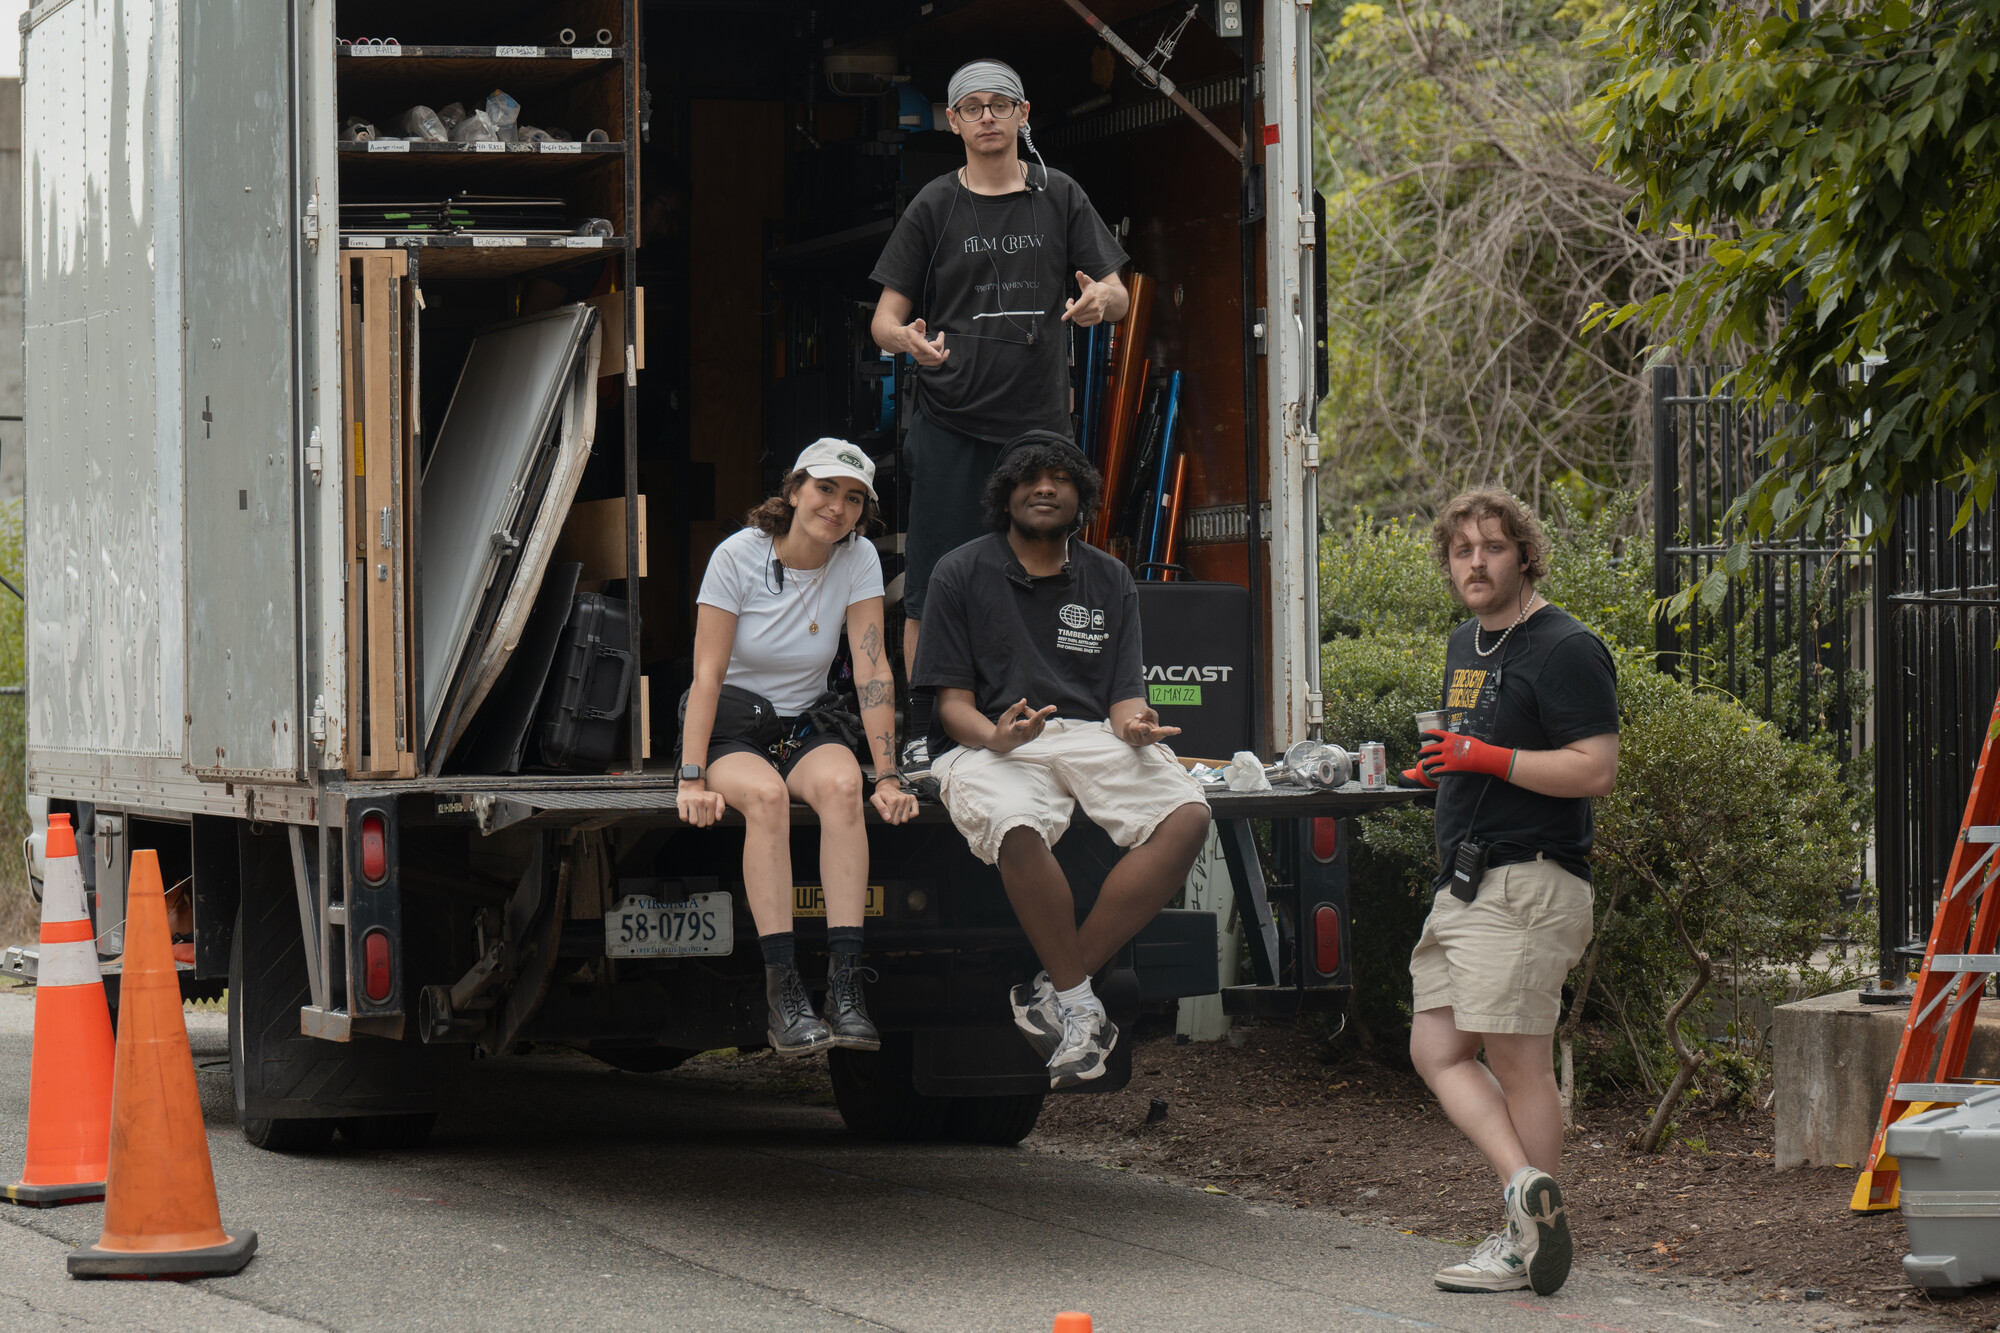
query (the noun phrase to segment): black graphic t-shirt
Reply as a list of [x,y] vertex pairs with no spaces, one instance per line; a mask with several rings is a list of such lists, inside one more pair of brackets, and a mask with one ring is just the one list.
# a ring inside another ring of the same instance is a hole
[[[1509,749],[1548,750],[1619,730],[1615,665],[1603,641],[1563,610],[1549,604],[1519,625],[1499,651],[1483,658],[1474,651],[1476,618],[1459,625],[1449,640],[1441,707],[1466,710],[1453,729]],[[1443,775],[1436,804],[1435,828],[1441,865],[1449,868],[1460,844],[1470,837],[1491,848],[1489,865],[1503,865],[1532,859],[1541,852],[1587,880],[1593,836],[1591,800],[1545,796],[1487,775]],[[1447,887],[1449,871],[1439,870],[1435,887]],[[1490,648],[1498,635],[1485,632],[1480,646]]]
[[[1033,428],[1071,435],[1067,372],[1070,325],[1060,318],[1079,269],[1098,281],[1116,272],[1128,260],[1076,182],[1061,172],[1049,171],[1047,188],[986,197],[965,189],[955,171],[932,180],[910,201],[869,279],[910,299],[932,338],[942,330],[949,355],[941,366],[917,368],[917,402],[927,417],[952,431],[990,441],[1004,441]],[[1031,164],[1028,176],[1039,183],[1043,170]]]
[[[914,687],[970,689],[979,710],[992,721],[1021,699],[1037,710],[1054,704],[1058,718],[1103,721],[1116,701],[1144,697],[1140,620],[1133,578],[1121,561],[1078,540],[1070,543],[1068,573],[1036,578],[1025,573],[1004,534],[990,534],[951,551],[938,564],[931,581],[912,682]],[[957,744],[944,730],[940,708],[928,739],[934,756]]]

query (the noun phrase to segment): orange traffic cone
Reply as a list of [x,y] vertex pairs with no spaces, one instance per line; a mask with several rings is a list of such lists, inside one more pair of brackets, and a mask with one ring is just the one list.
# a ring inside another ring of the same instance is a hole
[[1053,1333],[1093,1333],[1092,1317],[1088,1314],[1079,1312],[1061,1312],[1056,1317]]
[[174,1278],[233,1273],[244,1267],[256,1250],[257,1234],[245,1231],[233,1237],[223,1231],[174,960],[162,884],[155,852],[140,849],[131,853],[126,928],[104,1228],[98,1243],[69,1254],[68,1271],[74,1278],[96,1276]]
[[38,963],[25,1169],[20,1182],[0,1188],[0,1198],[26,1206],[49,1207],[104,1198],[110,1126],[114,1039],[69,815],[52,814],[44,852],[46,865]]

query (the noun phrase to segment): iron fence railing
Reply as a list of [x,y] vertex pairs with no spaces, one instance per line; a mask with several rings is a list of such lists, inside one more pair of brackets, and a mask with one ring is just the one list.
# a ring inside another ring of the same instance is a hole
[[[1892,979],[1923,953],[2000,678],[2000,563],[1993,512],[1975,513],[1963,530],[1952,530],[1963,497],[1941,489],[1905,500],[1890,534],[1865,557],[1845,538],[1752,544],[1750,569],[1718,610],[1657,628],[1659,665],[1725,689],[1796,738],[1821,737],[1845,759],[1872,751],[1875,821],[1872,867],[1883,979]],[[1655,585],[1663,598],[1718,568],[1737,534],[1725,522],[1729,506],[1764,469],[1759,449],[1783,419],[1716,389],[1724,371],[1703,368],[1655,368],[1653,385]]]
[[1994,513],[1975,513],[1964,529],[1952,531],[1962,496],[1940,489],[1906,501],[1880,555],[1874,601],[1880,629],[1874,661],[1875,706],[1879,718],[1876,757],[1876,864],[1883,978],[1912,967],[1926,944],[1996,694],[1996,647],[2000,645],[2000,565],[1996,565]]
[[[1662,620],[1655,627],[1659,666],[1729,693],[1794,739],[1822,738],[1844,762],[1868,745],[1866,711],[1856,707],[1872,620],[1867,594],[1873,564],[1838,533],[1826,538],[1752,543],[1747,577],[1734,581],[1720,606],[1712,611],[1698,607],[1677,624]],[[1656,367],[1653,376],[1655,590],[1664,599],[1722,567],[1728,549],[1740,536],[1726,518],[1731,505],[1764,470],[1761,447],[1782,423],[1783,417],[1716,390],[1722,370],[1696,367]]]

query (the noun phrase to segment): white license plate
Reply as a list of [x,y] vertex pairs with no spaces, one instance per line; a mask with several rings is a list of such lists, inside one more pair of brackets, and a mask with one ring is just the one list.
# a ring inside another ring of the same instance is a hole
[[606,955],[612,957],[657,957],[726,956],[733,951],[732,895],[722,892],[693,894],[686,901],[666,902],[644,895],[628,895],[604,918]]

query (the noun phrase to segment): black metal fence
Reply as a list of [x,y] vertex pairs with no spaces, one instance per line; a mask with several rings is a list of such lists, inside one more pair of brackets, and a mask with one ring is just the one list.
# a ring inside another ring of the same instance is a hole
[[1952,532],[1962,496],[1941,490],[1906,501],[1879,558],[1874,600],[1880,631],[1874,656],[1875,707],[1878,717],[1876,759],[1876,865],[1884,978],[1906,969],[1908,957],[1896,958],[1897,949],[1921,953],[1929,937],[1936,899],[1942,887],[2000,680],[2000,568],[1996,568],[1994,513],[1975,513],[1964,529]]
[[[1753,543],[1749,570],[1713,611],[1698,608],[1678,625],[1661,620],[1655,632],[1660,666],[1727,692],[1795,739],[1824,736],[1843,761],[1867,746],[1865,715],[1856,709],[1871,628],[1868,589],[1872,563],[1838,534],[1815,540]],[[1697,367],[1657,367],[1653,379],[1655,587],[1663,599],[1721,567],[1728,549],[1740,536],[1725,519],[1731,504],[1765,468],[1759,450],[1783,419],[1715,389],[1724,371]]]
[[[1750,568],[1717,611],[1692,615],[1682,628],[1662,623],[1657,632],[1660,665],[1726,690],[1795,738],[1824,737],[1844,760],[1872,749],[1876,815],[1873,865],[1883,977],[1892,977],[1923,951],[2000,679],[2000,569],[1994,513],[1981,513],[1953,534],[1961,496],[1939,491],[1905,501],[1889,538],[1864,557],[1841,533],[1827,539],[1754,544]],[[1655,585],[1663,598],[1718,568],[1735,536],[1724,519],[1731,503],[1764,469],[1758,449],[1783,419],[1715,390],[1724,372],[1706,368],[1655,368],[1653,385]]]

